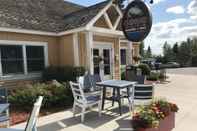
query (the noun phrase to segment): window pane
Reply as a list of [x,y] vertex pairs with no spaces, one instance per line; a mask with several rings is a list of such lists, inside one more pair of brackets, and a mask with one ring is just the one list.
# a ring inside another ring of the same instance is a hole
[[18,73],[24,73],[23,66],[23,59],[22,46],[8,45],[1,45],[0,48],[1,52],[1,56],[2,68],[3,75],[7,74]]
[[105,49],[103,50],[104,62],[104,75],[110,75],[110,69],[111,71],[110,64],[110,60],[111,62],[110,57],[110,50],[109,49]]
[[44,68],[45,63],[43,62],[45,61],[44,58],[44,47],[40,46],[26,46],[27,62],[27,68],[28,72],[33,72],[42,71]]
[[99,57],[99,50],[98,49],[94,49],[93,51],[93,55],[94,69],[94,74],[100,74],[100,70],[99,63],[100,63],[99,60],[100,62]]
[[126,65],[126,49],[122,49],[120,50],[121,56],[121,65]]

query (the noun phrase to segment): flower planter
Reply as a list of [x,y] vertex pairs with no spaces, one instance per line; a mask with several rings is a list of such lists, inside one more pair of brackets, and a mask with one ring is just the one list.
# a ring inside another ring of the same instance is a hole
[[143,128],[136,130],[139,131],[172,131],[175,126],[175,113],[173,112],[163,120],[161,120],[158,128],[149,128],[145,129]]

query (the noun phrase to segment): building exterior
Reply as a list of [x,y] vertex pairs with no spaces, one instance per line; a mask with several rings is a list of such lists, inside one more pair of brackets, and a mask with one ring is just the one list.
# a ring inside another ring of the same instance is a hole
[[89,7],[85,7],[61,0],[0,0],[0,76],[1,80],[26,79],[30,79],[40,77],[43,68],[49,66],[64,66],[68,65],[75,66],[83,66],[93,74],[100,74],[103,79],[120,79],[120,67],[133,62],[133,56],[139,56],[139,47],[137,43],[128,42],[124,37],[121,28],[122,11],[112,0],[103,2]]

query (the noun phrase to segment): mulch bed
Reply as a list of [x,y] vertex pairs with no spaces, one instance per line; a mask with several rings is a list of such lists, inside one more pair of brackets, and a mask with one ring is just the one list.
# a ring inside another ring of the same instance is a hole
[[[10,107],[10,125],[14,125],[22,123],[27,121],[31,113],[31,109],[30,111],[24,111],[19,108],[14,107]],[[48,110],[44,109],[46,110],[41,109],[40,116],[43,116],[50,115],[50,114],[62,111],[66,109],[67,108],[63,107],[61,108],[47,109]]]

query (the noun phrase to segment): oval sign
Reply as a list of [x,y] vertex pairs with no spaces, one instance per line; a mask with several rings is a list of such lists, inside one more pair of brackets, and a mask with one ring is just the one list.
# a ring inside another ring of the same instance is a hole
[[127,7],[123,17],[122,26],[123,31],[126,38],[130,41],[135,42],[139,42],[144,40],[150,32],[152,25],[152,15],[148,7],[143,1],[139,0],[134,0],[134,1],[130,3]]

